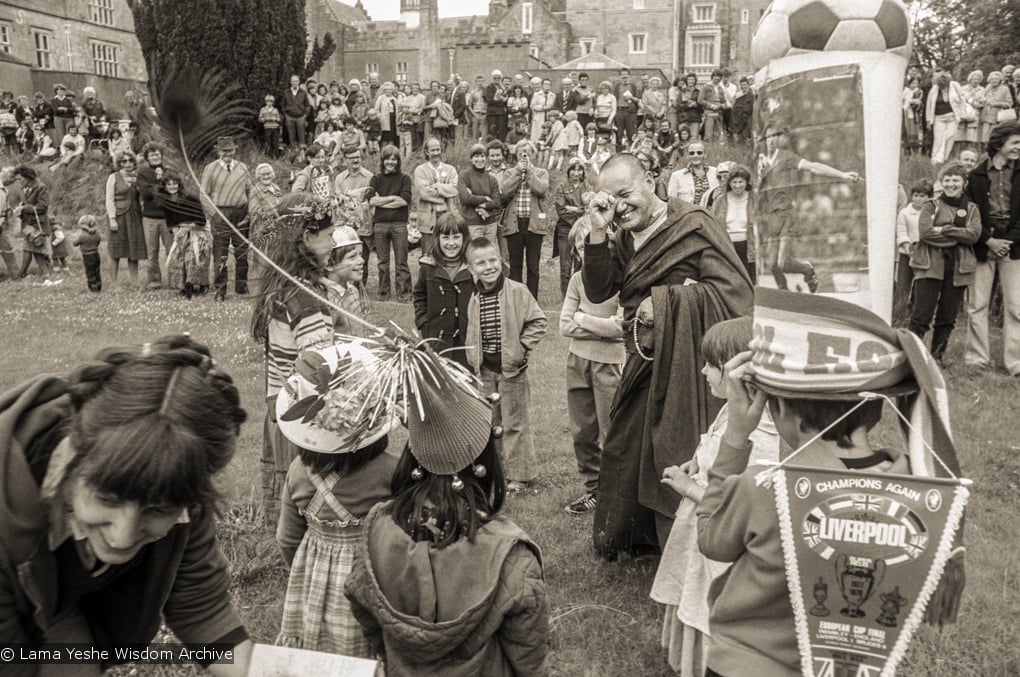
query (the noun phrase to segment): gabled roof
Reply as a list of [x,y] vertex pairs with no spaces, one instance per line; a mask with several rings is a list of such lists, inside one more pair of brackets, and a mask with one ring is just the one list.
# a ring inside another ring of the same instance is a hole
[[324,0],[327,6],[339,22],[347,26],[355,26],[356,24],[365,22],[369,20],[368,16],[363,9],[354,6],[340,0]]
[[617,70],[627,67],[627,65],[598,52],[593,52],[576,58],[556,67],[557,70],[583,70],[587,71],[606,70]]

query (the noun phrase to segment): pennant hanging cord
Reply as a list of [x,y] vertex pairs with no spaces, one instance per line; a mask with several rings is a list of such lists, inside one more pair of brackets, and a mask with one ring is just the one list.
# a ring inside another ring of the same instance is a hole
[[939,463],[952,479],[956,480],[960,479],[946,464],[924,437],[910,422],[903,414],[889,396],[880,393],[870,392],[863,392],[859,393],[862,398],[856,405],[843,414],[785,458],[776,464],[756,474],[755,481],[757,486],[770,485],[773,474],[783,467],[797,455],[850,415],[867,402],[877,399],[881,399],[888,403],[902,421]]

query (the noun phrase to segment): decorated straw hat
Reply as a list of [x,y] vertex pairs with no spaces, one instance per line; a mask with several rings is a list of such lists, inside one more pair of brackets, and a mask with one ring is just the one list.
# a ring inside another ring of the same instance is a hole
[[755,294],[753,338],[750,345],[752,352],[752,369],[755,384],[768,393],[783,397],[806,399],[860,399],[863,392],[895,396],[915,392],[918,388],[900,336],[883,319],[861,307],[835,298],[758,287]]
[[326,454],[350,453],[366,447],[386,435],[399,420],[399,408],[389,401],[374,377],[379,361],[370,349],[356,341],[348,343],[331,344],[304,351],[295,363],[295,371],[287,381],[277,397],[276,411],[279,428],[286,438],[303,449]]
[[493,433],[492,422],[492,410],[490,402],[477,391],[467,374],[461,372],[455,363],[437,355],[429,347],[421,347],[418,352],[430,353],[435,362],[443,367],[442,373],[423,373],[423,377],[418,379],[417,388],[408,393],[407,418],[410,451],[421,467],[434,475],[452,475],[468,467],[481,455]]

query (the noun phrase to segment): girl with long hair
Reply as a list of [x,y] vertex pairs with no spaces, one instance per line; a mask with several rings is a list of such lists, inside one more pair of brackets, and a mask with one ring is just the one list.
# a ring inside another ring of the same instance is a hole
[[[260,292],[255,301],[251,324],[251,335],[264,347],[266,358],[266,395],[268,403],[263,435],[262,476],[262,509],[267,523],[275,525],[279,512],[279,499],[287,470],[298,449],[281,434],[276,418],[275,400],[293,370],[300,351],[318,344],[332,341],[334,333],[329,308],[321,299],[326,297],[325,277],[333,246],[333,219],[327,203],[315,200],[306,194],[291,194],[284,197],[277,207],[280,216],[256,244],[275,262],[264,273]],[[297,282],[319,294],[317,298],[300,287]]]

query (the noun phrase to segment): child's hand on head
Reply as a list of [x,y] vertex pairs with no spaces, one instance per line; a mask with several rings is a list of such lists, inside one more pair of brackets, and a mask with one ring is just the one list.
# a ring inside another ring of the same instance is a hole
[[728,421],[723,440],[730,446],[743,447],[751,434],[758,426],[767,400],[767,393],[750,383],[751,371],[751,351],[745,351],[736,355],[723,366],[723,377],[727,384]]

